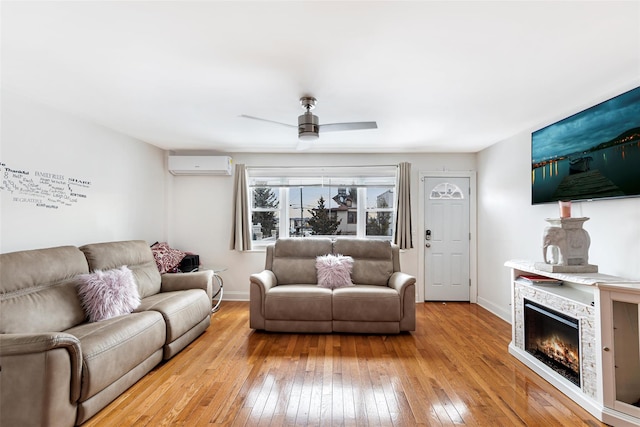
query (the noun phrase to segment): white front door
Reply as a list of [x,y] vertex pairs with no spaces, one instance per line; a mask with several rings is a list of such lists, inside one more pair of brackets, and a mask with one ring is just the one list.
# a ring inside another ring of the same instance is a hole
[[469,208],[470,184],[468,177],[426,177],[424,186],[425,214],[424,222],[425,226],[425,275],[425,301],[470,301],[470,212]]

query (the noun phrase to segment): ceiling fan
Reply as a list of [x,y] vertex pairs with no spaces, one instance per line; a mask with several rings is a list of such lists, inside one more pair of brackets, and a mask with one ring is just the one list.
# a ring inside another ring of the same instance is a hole
[[[298,117],[298,135],[299,139],[305,141],[318,139],[320,131],[326,132],[354,130],[371,129],[376,129],[378,124],[374,121],[368,122],[353,122],[341,123],[319,124],[318,116],[311,113],[311,110],[314,109],[317,102],[316,98],[308,96],[304,96],[300,99],[300,103],[305,112]],[[273,123],[289,127],[295,128],[296,126],[266,119],[245,115],[241,115],[241,117]]]

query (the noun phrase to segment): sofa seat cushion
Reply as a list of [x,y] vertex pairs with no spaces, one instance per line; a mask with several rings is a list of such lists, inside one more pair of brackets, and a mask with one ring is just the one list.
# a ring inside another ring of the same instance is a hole
[[150,312],[136,313],[116,317],[103,321],[83,324],[64,331],[78,338],[82,352],[83,363],[80,401],[85,401],[116,381],[151,356],[154,352],[163,347],[165,340],[165,325],[161,314],[150,310]]
[[211,303],[205,291],[201,289],[192,289],[183,291],[163,292],[143,299],[136,312],[147,311],[155,311],[161,313],[166,323],[166,343],[172,342],[201,322],[211,314]]
[[275,286],[267,291],[265,297],[265,315],[266,319],[279,320],[304,320],[308,321],[325,320],[332,321],[332,290],[315,285],[301,284],[298,285],[292,284]]
[[333,320],[384,322],[398,322],[401,318],[400,296],[396,290],[388,287],[373,285],[356,285],[356,286],[340,288],[333,290]]

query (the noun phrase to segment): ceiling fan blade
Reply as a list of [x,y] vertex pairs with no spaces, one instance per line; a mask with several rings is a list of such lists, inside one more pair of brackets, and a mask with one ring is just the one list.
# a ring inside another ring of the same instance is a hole
[[293,128],[297,128],[297,126],[284,123],[262,118],[246,115],[242,114],[244,115],[240,115],[240,117],[246,118],[254,120],[262,121],[271,123],[285,126]]
[[349,122],[347,123],[339,123],[323,124],[319,125],[320,131],[322,132],[343,131],[352,130],[373,129],[377,129],[377,122]]

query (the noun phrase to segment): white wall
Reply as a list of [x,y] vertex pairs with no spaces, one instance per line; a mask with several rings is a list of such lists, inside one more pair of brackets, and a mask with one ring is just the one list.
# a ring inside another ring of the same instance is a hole
[[[142,239],[152,243],[166,238],[166,189],[169,176],[164,167],[164,152],[158,148],[113,131],[3,91],[2,96],[0,162],[15,170],[28,171],[35,185],[42,189],[46,187],[35,175],[36,171],[64,176],[63,181],[73,178],[88,181],[89,186],[80,190],[87,196],[68,206],[60,205],[57,209],[36,206],[26,200],[34,197],[9,191],[6,181],[2,183],[0,216],[0,252],[7,252],[69,244],[74,245],[103,241],[134,239]],[[48,206],[58,205],[47,200],[48,196],[44,195],[39,198]],[[63,191],[68,195],[67,185]]]
[[[210,176],[190,177],[172,177],[165,170],[166,153],[153,146],[3,91],[0,161],[16,169],[54,173],[88,180],[92,183],[86,190],[87,197],[70,206],[49,209],[14,200],[15,194],[1,189],[0,226],[0,252],[68,244],[79,245],[90,242],[133,239],[168,241],[172,246],[200,254],[203,265],[225,267],[225,296],[231,299],[248,299],[248,276],[263,269],[264,251],[240,253],[229,249],[233,177]],[[519,258],[541,260],[541,236],[546,223],[543,218],[558,216],[557,205],[530,205],[530,129],[475,154],[285,154],[231,154],[235,162],[250,166],[305,165],[314,166],[412,163],[412,204],[415,248],[401,253],[402,269],[422,279],[421,230],[417,230],[422,209],[419,205],[420,174],[436,171],[477,171],[477,203],[478,303],[510,322],[510,296],[509,273],[503,264],[508,259]],[[576,203],[573,207],[574,216],[591,217],[584,225],[591,237],[590,262],[599,265],[601,272],[640,280],[640,198]],[[423,298],[422,283],[418,283],[418,300]]]
[[[478,153],[478,303],[489,309],[507,321],[511,321],[509,270],[502,264],[509,259],[523,259],[542,261],[542,234],[547,224],[545,218],[559,218],[558,204],[531,205],[531,172],[530,153],[531,129],[492,146]],[[572,216],[591,218],[584,225],[591,238],[589,262],[598,266],[601,273],[640,280],[640,198],[631,198],[572,203]],[[594,101],[593,105],[611,97],[608,96]]]
[[[180,176],[173,179],[173,193],[169,205],[172,208],[169,241],[174,247],[198,253],[203,264],[207,266],[225,266],[228,270],[221,274],[225,282],[225,299],[248,299],[249,285],[249,275],[260,271],[264,268],[265,255],[263,251],[240,252],[229,250],[232,219],[231,203],[234,177],[204,176],[195,177]],[[235,163],[242,163],[248,166],[300,166],[390,165],[405,161],[412,162],[412,188],[411,192],[414,234],[414,249],[404,251],[401,255],[401,264],[403,271],[416,276],[421,276],[419,269],[424,264],[419,258],[418,246],[422,241],[418,239],[421,232],[418,228],[418,209],[419,173],[427,171],[475,171],[475,154],[317,154],[302,153],[304,154],[231,154]],[[418,285],[419,298],[422,298],[422,284]]]

